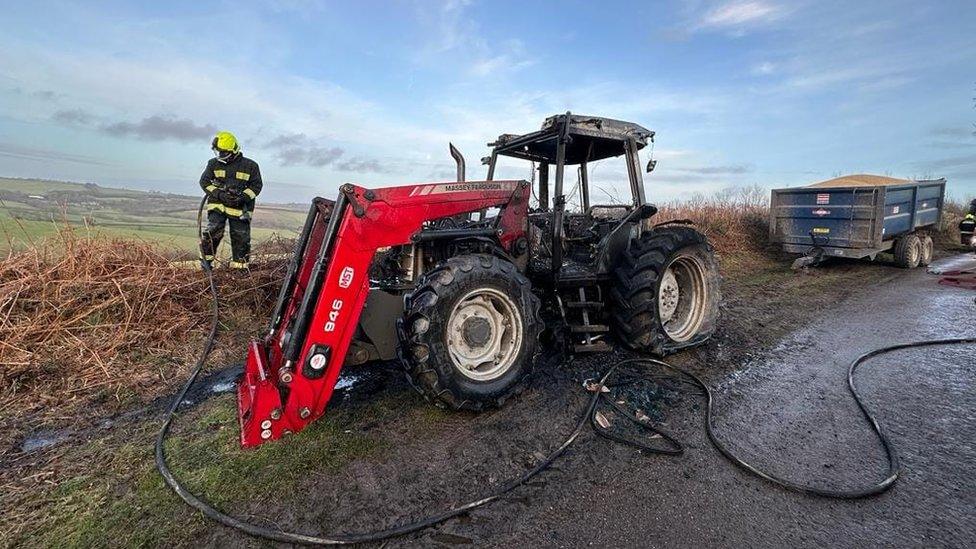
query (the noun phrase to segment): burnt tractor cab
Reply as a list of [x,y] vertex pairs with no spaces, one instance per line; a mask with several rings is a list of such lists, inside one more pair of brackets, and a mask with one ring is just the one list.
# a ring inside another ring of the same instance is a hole
[[[654,141],[654,132],[634,123],[568,113],[547,118],[539,131],[523,135],[502,134],[493,144],[493,153],[482,161],[488,165],[488,181],[493,179],[500,156],[533,162],[536,204],[528,212],[530,251],[526,272],[535,287],[548,291],[562,321],[563,337],[575,352],[608,351],[617,340],[631,349],[661,355],[705,341],[715,328],[719,296],[717,268],[713,252],[702,233],[683,225],[654,226],[649,222],[658,209],[646,200],[639,152]],[[625,173],[625,195],[602,190],[614,203],[594,203],[590,180],[592,167],[606,159],[617,163],[617,173]],[[648,159],[646,173],[652,172],[657,161]]]
[[[639,152],[653,140],[654,133],[636,124],[568,113],[548,118],[539,131],[523,135],[503,134],[492,144],[485,181],[466,181],[464,157],[453,145],[449,148],[457,164],[457,181],[372,189],[345,183],[337,200],[314,199],[265,337],[250,344],[244,376],[238,388],[242,446],[253,446],[302,429],[324,412],[342,367],[374,361],[400,360],[413,387],[434,404],[455,409],[478,410],[501,405],[519,387],[531,369],[544,334],[575,352],[607,351],[617,342],[639,352],[662,355],[706,341],[716,327],[719,296],[717,260],[705,237],[687,224],[651,224],[657,208],[646,201]],[[591,167],[602,160],[624,163],[622,182],[630,197],[611,204],[595,204],[591,196]],[[495,178],[496,173],[511,168],[510,161],[531,169],[531,180]],[[568,193],[567,180],[576,180]]]

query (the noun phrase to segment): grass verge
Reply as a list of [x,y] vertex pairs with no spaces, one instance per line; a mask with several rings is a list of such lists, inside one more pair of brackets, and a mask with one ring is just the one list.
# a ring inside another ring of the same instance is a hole
[[[7,546],[43,547],[184,546],[213,526],[174,496],[154,468],[151,445],[159,425],[158,416],[149,416],[140,421],[127,422],[109,435],[96,436],[70,451],[70,458],[50,463],[53,479],[20,491],[20,496],[6,502],[0,544]],[[178,419],[176,429],[166,447],[172,468],[195,493],[203,493],[218,506],[259,520],[262,502],[269,498],[277,505],[286,504],[297,496],[289,490],[312,471],[324,473],[337,470],[355,459],[366,458],[382,450],[389,442],[344,428],[350,417],[341,411],[324,417],[302,433],[301,438],[291,438],[253,450],[241,450],[237,440],[236,400],[232,393],[209,400]],[[380,418],[396,413],[393,408],[378,402],[356,411]]]

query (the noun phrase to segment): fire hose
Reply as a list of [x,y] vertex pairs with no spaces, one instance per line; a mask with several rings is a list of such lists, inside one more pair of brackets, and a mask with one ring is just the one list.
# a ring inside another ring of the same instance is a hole
[[[814,496],[838,499],[858,499],[879,495],[893,487],[900,475],[901,468],[895,449],[880,423],[864,402],[855,383],[855,373],[860,366],[872,358],[899,350],[947,345],[976,344],[976,337],[925,340],[882,347],[862,354],[851,362],[848,368],[847,387],[865,419],[885,450],[888,466],[886,477],[872,485],[852,490],[831,489],[801,484],[764,471],[737,456],[716,436],[713,421],[714,395],[710,387],[694,373],[660,360],[649,358],[625,359],[614,364],[597,380],[591,380],[585,385],[592,393],[585,410],[568,437],[533,468],[504,483],[483,497],[415,521],[378,531],[320,536],[263,527],[225,513],[188,489],[170,470],[165,457],[164,444],[173,420],[187,393],[197,380],[215,343],[218,327],[218,294],[212,271],[204,269],[212,301],[212,318],[208,335],[189,377],[168,409],[155,443],[155,463],[166,484],[186,503],[212,520],[255,537],[279,542],[312,545],[334,545],[376,542],[418,531],[459,516],[497,500],[547,469],[575,443],[589,422],[598,435],[648,452],[675,455],[682,453],[681,445],[671,435],[648,423],[634,419],[630,413],[608,397],[606,391],[620,367],[627,365],[658,366],[678,373],[701,390],[706,399],[704,427],[711,444],[732,464],[781,488]],[[597,409],[601,401],[609,404],[611,408],[641,428],[659,434],[672,447],[658,448],[649,446],[635,439],[617,434],[598,422]],[[198,230],[202,234],[203,199],[198,214]]]

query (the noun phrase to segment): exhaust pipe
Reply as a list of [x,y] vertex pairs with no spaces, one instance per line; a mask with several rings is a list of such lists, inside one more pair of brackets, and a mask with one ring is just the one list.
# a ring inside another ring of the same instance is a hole
[[465,182],[465,161],[463,156],[459,150],[452,144],[454,143],[449,143],[449,150],[451,155],[454,159],[457,165],[457,182]]

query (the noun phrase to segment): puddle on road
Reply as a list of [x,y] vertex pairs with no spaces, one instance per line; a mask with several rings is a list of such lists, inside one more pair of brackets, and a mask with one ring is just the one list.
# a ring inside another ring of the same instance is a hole
[[349,389],[353,387],[361,381],[360,377],[352,374],[348,374],[346,375],[341,375],[337,380],[335,387],[336,390],[342,390]]
[[964,270],[976,269],[976,254],[968,253],[943,258],[932,262],[927,271],[932,274],[943,274],[948,272]]
[[237,382],[233,381],[223,381],[215,383],[210,386],[210,391],[217,394],[234,391]]
[[[234,391],[237,385],[236,380],[222,380],[211,384],[209,388],[211,393],[219,394]],[[336,390],[342,390],[351,388],[361,381],[361,377],[354,375],[343,375],[338,378],[335,387]]]
[[466,545],[473,544],[475,540],[468,537],[450,533],[441,532],[430,535],[430,539],[439,543],[451,545]]
[[44,430],[31,435],[25,438],[21,445],[22,452],[31,452],[53,446],[67,440],[70,434],[69,430]]

